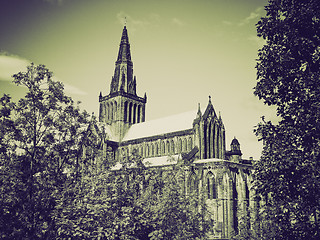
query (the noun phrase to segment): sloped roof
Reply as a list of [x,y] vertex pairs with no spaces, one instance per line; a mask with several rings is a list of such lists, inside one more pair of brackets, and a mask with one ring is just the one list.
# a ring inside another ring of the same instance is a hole
[[173,165],[177,164],[178,160],[181,159],[181,154],[175,154],[177,155],[167,156],[153,157],[149,158],[145,158],[143,161],[144,166],[149,167],[164,166],[169,165]]
[[154,136],[186,130],[193,128],[193,121],[197,116],[197,109],[192,111],[186,112],[166,117],[145,122],[132,125],[125,136],[122,141],[127,141],[137,139]]
[[[177,164],[178,160],[181,159],[181,155],[179,154],[175,154],[177,155],[168,156],[164,156],[147,158],[143,159],[143,165],[146,167],[151,167],[166,166],[173,165]],[[116,165],[111,168],[111,170],[119,170],[121,169],[123,165],[122,164],[118,162]],[[132,166],[128,167],[130,168],[135,168],[136,166],[134,165]]]

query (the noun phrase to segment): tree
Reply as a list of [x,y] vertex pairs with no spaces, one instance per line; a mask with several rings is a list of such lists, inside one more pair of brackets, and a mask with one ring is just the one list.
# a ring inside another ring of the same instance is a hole
[[[134,240],[143,239],[148,239],[148,235],[150,226],[146,217],[149,216],[139,200],[140,194],[139,187],[142,183],[144,176],[144,169],[141,163],[141,158],[134,153],[122,162],[123,168],[117,171],[110,170],[111,167],[109,159],[97,159],[99,154],[95,153],[88,157],[96,159],[93,161],[85,161],[87,164],[81,173],[80,181],[70,178],[61,197],[58,202],[55,213],[55,219],[57,223],[57,239],[106,239],[111,240],[130,239]],[[90,149],[95,141],[91,141],[91,144],[86,146],[86,151]],[[92,134],[91,139],[97,135]]]
[[171,170],[160,175],[158,169],[149,169],[145,167],[142,159],[134,149],[131,155],[122,159],[121,168],[116,170],[109,165],[110,161],[106,158],[106,169],[97,164],[83,168],[92,170],[81,172],[81,181],[73,181],[70,177],[71,187],[65,187],[54,214],[57,225],[57,239],[106,239],[110,240],[129,239],[135,240],[146,239],[199,239],[205,235],[206,227],[204,218],[200,209],[204,211],[204,207],[200,208],[197,196],[190,195],[186,196],[176,178],[184,171],[182,166],[177,166],[176,170]]
[[160,239],[203,239],[209,229],[209,219],[206,219],[206,211],[207,211],[205,203],[197,191],[187,193],[184,191],[185,169],[186,165],[180,160],[173,170],[162,172],[160,176],[157,171],[152,173],[152,170],[149,171],[150,176],[149,185],[144,194],[143,208],[148,209],[150,222],[152,225],[152,230],[149,235],[151,240]]
[[52,80],[52,73],[43,65],[36,66],[32,63],[26,71],[13,75],[13,83],[26,87],[27,91],[25,97],[20,99],[17,103],[13,103],[8,95],[4,95],[0,100],[0,155],[1,159],[0,166],[0,197],[1,210],[0,223],[1,238],[22,239],[40,239],[49,238],[53,232],[54,224],[51,213],[55,207],[57,194],[61,189],[67,175],[77,171],[78,148],[83,136],[83,125],[87,124],[88,114],[79,110],[74,104],[71,98],[66,96],[63,91],[63,85],[59,82]]
[[165,185],[162,193],[151,206],[151,220],[153,227],[153,231],[149,234],[150,240],[161,239],[200,239],[205,236],[205,229],[203,229],[204,224],[203,222],[204,218],[202,216],[197,203],[198,198],[195,196],[187,196],[182,193],[181,188],[178,183],[173,181],[169,184]]
[[320,76],[319,68],[320,54],[320,2],[316,0],[270,0],[266,8],[266,17],[261,18],[257,25],[258,36],[265,39],[266,43],[258,53],[257,72],[257,83],[254,93],[268,105],[272,105],[276,107],[279,122],[275,123],[263,120],[256,129],[256,135],[265,143],[261,159],[255,166],[255,185],[257,194],[261,197],[262,203],[261,228],[264,219],[271,230],[261,229],[262,234],[261,239],[275,239],[269,233],[276,233],[277,239],[319,239],[320,235],[319,215],[320,211]]

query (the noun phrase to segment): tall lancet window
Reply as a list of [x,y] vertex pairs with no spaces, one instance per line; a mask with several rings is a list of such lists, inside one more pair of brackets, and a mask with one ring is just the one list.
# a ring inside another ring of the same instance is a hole
[[116,120],[117,119],[116,115],[117,117],[117,102],[114,102],[114,106],[113,115],[113,120]]
[[197,178],[195,173],[194,172],[190,174],[188,182],[188,190],[189,194],[196,194],[198,191],[198,183]]
[[207,198],[210,199],[216,199],[217,197],[216,185],[214,175],[210,171],[207,175],[206,180],[206,184]]
[[132,123],[136,123],[136,116],[137,112],[136,114],[137,110],[137,106],[135,103],[133,106],[133,114]]
[[110,111],[109,120],[113,120],[113,104],[111,101],[110,106]]
[[178,143],[178,153],[181,153],[182,151],[182,142],[181,138],[179,138]]
[[124,121],[127,122],[128,122],[128,104],[126,101],[124,104]]
[[129,107],[129,111],[128,122],[132,123],[132,113],[133,107],[132,102],[130,102]]
[[137,119],[137,123],[140,123],[141,119],[140,117],[141,113],[141,107],[139,104],[138,108]]

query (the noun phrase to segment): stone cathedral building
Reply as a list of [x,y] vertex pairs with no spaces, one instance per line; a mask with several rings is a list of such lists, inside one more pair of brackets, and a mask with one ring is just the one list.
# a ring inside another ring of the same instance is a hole
[[106,137],[104,141],[105,149],[109,149],[108,153],[112,155],[118,162],[114,169],[121,169],[121,159],[131,154],[134,149],[144,158],[143,163],[149,168],[156,168],[159,172],[167,171],[181,159],[191,161],[185,171],[185,180],[184,185],[186,193],[193,191],[199,192],[204,190],[208,208],[212,216],[212,230],[210,239],[227,239],[240,230],[240,222],[244,220],[249,227],[252,221],[244,218],[250,207],[254,207],[255,203],[250,192],[251,182],[251,161],[242,159],[240,145],[236,137],[231,141],[230,150],[226,150],[225,128],[221,116],[216,114],[210,96],[206,108],[199,108],[192,111],[151,121],[146,121],[145,111],[147,102],[146,94],[142,97],[136,94],[137,79],[133,72],[133,63],[131,57],[127,28],[124,27],[122,34],[118,55],[115,65],[114,74],[111,81],[109,94],[104,96],[100,92],[99,101],[99,125],[104,131]]

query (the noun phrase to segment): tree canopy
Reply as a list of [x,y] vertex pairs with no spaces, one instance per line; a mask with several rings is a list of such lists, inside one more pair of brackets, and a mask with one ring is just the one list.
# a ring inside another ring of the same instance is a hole
[[63,91],[63,85],[59,82],[52,80],[52,73],[43,65],[36,66],[32,64],[27,67],[27,71],[13,75],[13,82],[26,88],[26,95],[16,103],[12,102],[10,96],[4,95],[0,100],[0,180],[1,238],[22,239],[40,239],[49,238],[55,223],[51,217],[51,211],[55,208],[56,194],[61,187],[67,175],[77,171],[77,161],[79,153],[78,149],[83,137],[83,127],[88,121],[88,114],[81,112],[79,108],[74,106],[73,100],[65,95]]
[[276,233],[276,239],[319,239],[320,235],[319,215],[320,211],[320,94],[320,74],[319,70],[320,56],[320,2],[316,0],[270,0],[265,9],[267,14],[257,24],[258,35],[266,40],[266,44],[259,50],[257,64],[257,83],[254,92],[265,104],[276,106],[279,122],[273,123],[264,119],[257,127],[256,134],[264,143],[264,147],[261,159],[255,166],[255,189],[258,195],[262,197],[262,220],[260,225],[268,226],[268,231],[261,229],[261,239],[274,239],[275,235],[271,233]]

